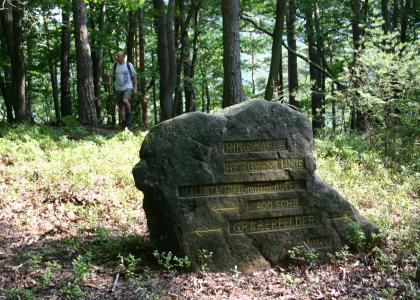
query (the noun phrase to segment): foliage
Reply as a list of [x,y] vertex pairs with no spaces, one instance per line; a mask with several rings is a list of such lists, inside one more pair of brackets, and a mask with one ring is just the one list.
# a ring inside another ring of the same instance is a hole
[[337,251],[334,253],[333,254],[329,253],[328,254],[328,255],[333,262],[337,264],[347,261],[349,257],[351,254],[349,251],[349,247],[346,245],[344,245],[341,250]]
[[59,262],[55,260],[55,261],[50,262],[50,261],[46,263],[46,267],[44,272],[40,277],[42,285],[46,287],[50,286],[52,282],[52,279],[54,275],[57,271],[61,270],[61,266]]
[[136,269],[141,260],[140,258],[136,258],[134,255],[130,254],[129,255],[125,257],[121,255],[119,255],[120,260],[120,264],[122,268],[124,271],[126,277],[131,281],[135,281],[136,277],[137,277],[136,273]]
[[85,293],[78,283],[76,282],[68,282],[66,286],[61,289],[62,294],[64,295],[66,299],[83,299],[85,295]]
[[314,263],[317,259],[318,255],[314,249],[310,248],[305,245],[300,245],[302,246],[297,246],[293,247],[289,250],[288,251],[288,256],[293,262],[303,264],[310,264]]
[[371,141],[383,156],[386,164],[401,168],[408,167],[416,171],[420,170],[419,166],[420,154],[417,150],[419,139],[420,130],[418,125],[420,120],[418,112],[420,108],[419,98],[420,94],[420,63],[418,59],[418,51],[420,44],[418,39],[411,43],[401,43],[397,33],[391,33],[384,35],[382,27],[383,21],[373,18],[371,24],[367,27],[362,49],[359,54],[359,59],[354,71],[345,73],[345,78],[350,81],[355,73],[362,77],[358,82],[358,86],[345,92],[342,102],[356,95],[359,99],[358,105],[365,115],[365,126],[367,126]]
[[73,267],[73,271],[75,276],[78,281],[83,282],[91,270],[91,260],[90,253],[88,253],[88,254],[84,256],[80,255],[75,259],[74,259],[72,263]]
[[[143,234],[147,231],[144,214],[139,214],[142,195],[135,189],[130,168],[138,161],[138,151],[143,135],[127,132],[115,133],[106,131],[107,136],[97,134],[84,127],[77,129],[24,125],[0,129],[0,201],[2,222],[13,225],[17,241],[1,245],[11,256],[5,260],[0,259],[0,282],[4,283],[0,290],[0,298],[5,295],[22,299],[57,297],[57,289],[44,287],[41,277],[51,264],[57,260],[61,266],[60,272],[51,265],[51,282],[60,290],[60,298],[75,299],[103,297],[110,285],[100,286],[99,290],[84,287],[76,278],[72,264],[73,260],[90,264],[88,283],[96,284],[99,277],[111,283],[116,273],[121,271],[119,255],[125,258],[123,271],[131,269],[138,285],[126,284],[127,288],[116,290],[128,298],[137,289],[147,298],[158,297],[170,293],[179,293],[187,299],[190,290],[197,292],[197,283],[202,284],[203,290],[195,297],[206,297],[206,293],[226,293],[226,287],[245,298],[277,297],[285,293],[296,294],[300,298],[317,297],[319,291],[335,290],[342,294],[330,297],[368,298],[368,293],[374,298],[415,298],[416,286],[414,281],[420,250],[420,237],[418,211],[419,175],[408,168],[389,168],[374,144],[369,143],[368,135],[354,134],[326,135],[324,140],[315,140],[317,174],[340,192],[381,230],[384,246],[374,250],[368,255],[349,255],[345,248],[334,254],[334,260],[341,266],[313,264],[303,275],[301,268],[282,269],[274,268],[251,275],[235,275],[238,269],[225,273],[213,273],[209,272],[168,274],[154,268],[152,250]],[[28,234],[40,241],[28,244]],[[179,285],[173,283],[182,282],[186,289],[179,292]],[[87,190],[95,190],[94,195],[81,192]],[[272,284],[273,291],[266,290],[267,284]],[[121,276],[120,280],[129,280],[128,276]],[[305,290],[295,288],[306,284]],[[49,230],[64,227],[63,231]],[[15,282],[16,275],[23,279]],[[359,285],[362,277],[364,284]]]
[[232,267],[230,270],[232,272],[233,276],[235,279],[239,279],[240,275],[241,277],[242,272],[240,272],[236,264],[233,269]]
[[5,292],[6,299],[11,300],[30,300],[35,299],[33,294],[31,290],[27,289],[15,288],[7,288],[3,291]]
[[183,257],[178,257],[174,255],[171,251],[165,252],[160,252],[156,249],[153,253],[153,255],[156,259],[159,265],[163,267],[167,270],[170,270],[176,268],[183,269],[187,269],[191,266],[191,262],[189,258],[186,256],[182,258]]
[[199,251],[198,258],[200,266],[202,272],[205,272],[209,270],[208,265],[213,256],[213,252],[206,249],[200,249]]
[[366,239],[365,233],[364,232],[361,226],[358,222],[352,221],[348,223],[347,228],[346,235],[345,239],[347,244],[351,247],[350,248],[357,252],[359,252],[363,250],[365,245]]

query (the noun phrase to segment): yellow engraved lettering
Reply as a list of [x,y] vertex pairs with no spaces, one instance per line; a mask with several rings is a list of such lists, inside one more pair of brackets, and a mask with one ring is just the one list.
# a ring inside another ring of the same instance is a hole
[[[239,221],[231,221],[230,226],[232,234],[249,233],[255,233],[273,231],[290,230],[290,228],[302,228],[314,226],[316,224],[315,220],[315,216],[311,215],[296,215],[292,216],[275,217],[263,218],[251,219]],[[327,237],[321,238],[313,238],[307,240],[308,245],[324,247],[331,244],[332,242],[331,238]]]
[[254,221],[250,221],[250,230],[251,232],[255,232],[256,230],[256,222]]
[[258,231],[262,231],[264,230],[264,226],[263,219],[262,221],[261,219],[257,221],[257,227]]
[[245,221],[243,222],[242,223],[242,228],[241,228],[243,232],[247,232],[248,230],[248,225],[246,221]]
[[274,230],[278,229],[278,219],[274,218],[271,220],[271,228]]
[[265,230],[271,230],[271,223],[270,219],[266,219],[264,223],[265,223]]
[[233,224],[233,228],[235,233],[240,233],[242,232],[241,228],[241,224],[240,222],[236,222],[234,223]]
[[312,215],[310,215],[309,218],[309,226],[315,226],[315,217]]

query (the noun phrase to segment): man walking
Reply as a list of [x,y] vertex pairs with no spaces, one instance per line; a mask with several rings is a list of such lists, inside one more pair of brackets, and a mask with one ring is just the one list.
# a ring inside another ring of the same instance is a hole
[[131,62],[125,62],[126,55],[124,51],[119,51],[117,54],[117,61],[113,65],[110,75],[109,79],[111,84],[113,77],[115,81],[114,84],[119,112],[120,121],[122,128],[130,128],[131,124],[131,104],[130,102],[132,94],[137,95],[137,74]]

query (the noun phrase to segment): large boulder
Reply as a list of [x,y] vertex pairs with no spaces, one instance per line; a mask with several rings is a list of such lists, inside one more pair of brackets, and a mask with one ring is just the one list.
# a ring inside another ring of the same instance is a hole
[[236,265],[241,271],[249,272],[283,262],[287,257],[288,250],[296,246],[304,245],[323,254],[340,249],[346,240],[349,222],[357,222],[368,236],[376,228],[359,214],[354,207],[335,190],[315,175],[312,129],[308,118],[284,105],[263,100],[256,100],[242,103],[223,110],[219,114],[189,113],[164,122],[152,128],[143,142],[140,153],[140,162],[132,169],[136,185],[144,194],[143,206],[147,217],[147,221],[154,246],[163,251],[172,251],[180,255],[187,255],[197,266],[200,248],[214,252],[210,267],[214,270],[229,270]]

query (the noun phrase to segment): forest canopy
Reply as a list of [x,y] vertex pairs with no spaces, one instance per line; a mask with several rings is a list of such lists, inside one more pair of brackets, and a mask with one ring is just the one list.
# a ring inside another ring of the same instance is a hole
[[139,128],[145,129],[167,119],[192,111],[215,112],[224,107],[251,99],[263,99],[282,102],[307,114],[311,119],[315,134],[357,131],[368,133],[370,142],[376,143],[392,164],[413,161],[418,134],[419,110],[418,7],[413,0],[349,1],[321,0],[268,0],[264,1],[242,0],[205,1],[201,0],[104,0],[42,1],[8,0],[2,2],[0,33],[0,86],[1,94],[0,119],[5,124],[23,121],[64,125],[76,121],[92,126],[115,127],[118,122],[115,94],[108,77],[118,51],[126,50],[127,58],[138,71],[139,92],[133,99],[133,124]]

